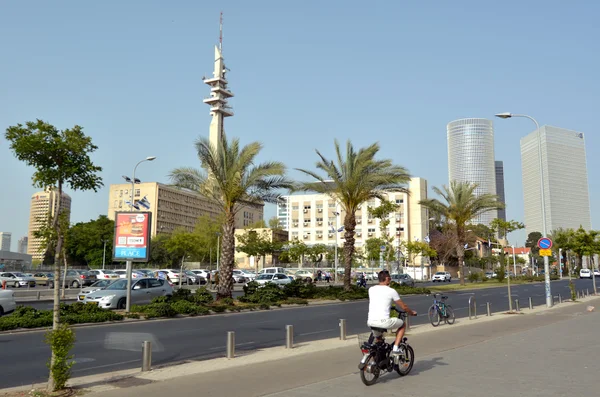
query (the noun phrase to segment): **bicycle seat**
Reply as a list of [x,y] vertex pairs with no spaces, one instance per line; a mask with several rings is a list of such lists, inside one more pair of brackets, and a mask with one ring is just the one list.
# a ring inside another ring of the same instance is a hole
[[370,327],[371,330],[376,332],[385,333],[387,332],[387,329],[383,328],[375,327]]
[[448,299],[448,296],[441,296],[441,299]]

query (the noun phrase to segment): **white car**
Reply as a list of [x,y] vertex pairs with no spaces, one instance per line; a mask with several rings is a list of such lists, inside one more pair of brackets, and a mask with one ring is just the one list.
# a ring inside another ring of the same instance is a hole
[[0,289],[0,317],[6,314],[13,312],[16,308],[16,304],[13,291],[9,290]]
[[285,269],[281,267],[268,267],[261,270],[260,270],[259,274],[266,274],[264,273],[270,274],[281,273],[285,273]]
[[259,275],[254,281],[261,285],[264,285],[268,283],[273,283],[280,286],[291,283],[292,280],[284,273],[264,273]]
[[30,286],[28,287],[35,287],[36,283],[35,278],[26,276],[26,275],[20,272],[5,272],[0,274],[0,283],[5,280],[7,286],[11,286],[17,288]]
[[242,271],[238,269],[234,269],[232,272],[232,278],[233,278],[235,283],[245,283],[251,281],[247,279],[245,275]]
[[[136,270],[132,270],[132,279],[145,278],[150,277],[141,272]],[[122,270],[117,270],[113,271],[120,277],[118,278],[126,279],[127,277],[127,272],[128,271],[120,269]]]
[[592,273],[590,269],[581,269],[579,274],[579,278],[592,278]]
[[[180,272],[179,270],[171,269],[162,269],[157,272],[161,272],[165,273],[169,280],[170,281],[174,284],[179,284],[180,280]],[[182,284],[188,283],[187,282],[187,277],[183,274],[182,280]]]
[[89,273],[95,275],[97,280],[106,279],[118,279],[119,275],[113,271],[111,270],[90,270]]
[[204,278],[204,279],[208,279],[208,271],[204,269],[192,269],[191,271],[197,275],[198,275]]
[[441,271],[435,273],[432,278],[432,282],[447,282],[445,281],[451,282],[451,275],[449,272],[445,272]]
[[594,268],[593,273],[595,277],[600,277],[600,270],[596,269],[595,270]]
[[241,270],[242,273],[248,282],[253,281],[254,281],[256,277],[256,273],[255,273],[251,271],[245,270]]

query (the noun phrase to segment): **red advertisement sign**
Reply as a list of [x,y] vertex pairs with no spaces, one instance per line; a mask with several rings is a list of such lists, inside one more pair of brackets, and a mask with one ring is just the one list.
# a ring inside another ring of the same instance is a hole
[[115,215],[115,235],[113,255],[113,259],[117,261],[130,260],[140,262],[148,262],[150,248],[151,224],[151,212],[117,212]]

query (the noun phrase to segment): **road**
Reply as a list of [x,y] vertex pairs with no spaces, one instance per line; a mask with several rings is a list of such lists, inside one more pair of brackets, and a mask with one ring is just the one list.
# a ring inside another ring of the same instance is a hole
[[[368,305],[366,301],[314,306],[189,318],[92,326],[76,329],[77,341],[73,351],[76,363],[72,370],[74,377],[113,371],[140,366],[142,340],[153,341],[153,364],[158,365],[196,359],[206,359],[225,355],[226,331],[236,331],[236,350],[249,350],[285,344],[285,325],[294,325],[295,341],[299,343],[320,339],[337,337],[339,333],[339,319],[346,319],[348,335],[368,331],[365,324]],[[0,370],[3,375],[3,387],[26,385],[42,381],[47,377],[46,362],[51,352],[43,340],[44,334],[41,330],[32,332],[0,335],[3,357]],[[485,313],[485,302],[491,302],[493,311],[504,311],[508,309],[506,288],[488,288],[478,290],[449,293],[449,301],[459,318],[468,316],[468,300],[471,295],[476,297],[480,315]],[[513,299],[518,298],[525,303],[530,295],[535,305],[543,305],[545,301],[543,283],[513,286],[512,291]],[[428,322],[426,312],[433,299],[429,296],[408,296],[403,300],[420,314],[411,323],[416,324]],[[553,295],[560,293],[564,297],[569,295],[568,280],[552,282]],[[592,280],[576,280],[577,289],[592,288]]]

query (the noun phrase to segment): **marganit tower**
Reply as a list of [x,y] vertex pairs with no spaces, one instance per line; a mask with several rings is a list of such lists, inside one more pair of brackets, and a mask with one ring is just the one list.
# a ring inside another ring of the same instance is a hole
[[[470,182],[478,185],[475,191],[475,195],[490,194],[497,195],[496,182],[496,170],[494,148],[494,139],[493,124],[491,120],[478,118],[468,118],[450,122],[447,126],[449,181]],[[493,219],[498,217],[498,210],[493,210],[482,214],[471,221],[476,224],[480,223],[488,226]]]

